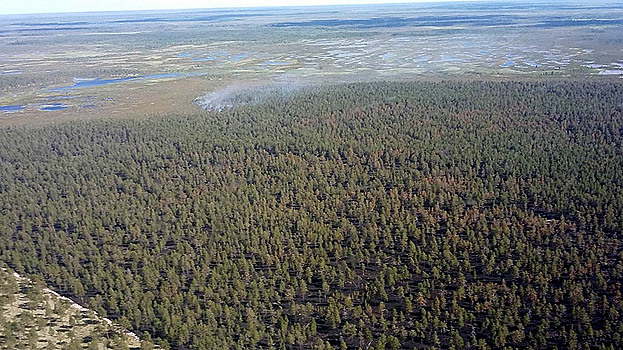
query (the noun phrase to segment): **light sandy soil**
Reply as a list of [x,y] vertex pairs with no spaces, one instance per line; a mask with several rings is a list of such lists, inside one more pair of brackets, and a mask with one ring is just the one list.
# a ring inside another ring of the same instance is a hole
[[0,349],[142,349],[154,348],[147,344],[142,344],[141,340],[132,333],[126,331],[106,318],[100,317],[95,313],[48,289],[5,269],[0,269]]

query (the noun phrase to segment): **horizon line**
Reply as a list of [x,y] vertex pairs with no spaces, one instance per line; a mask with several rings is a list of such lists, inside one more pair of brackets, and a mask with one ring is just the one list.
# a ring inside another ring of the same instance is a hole
[[587,3],[582,0],[531,0],[527,1],[517,0],[391,0],[387,2],[341,2],[329,4],[298,4],[290,5],[286,4],[262,5],[259,6],[255,4],[249,5],[227,6],[190,7],[150,8],[124,9],[89,10],[60,11],[26,12],[16,12],[0,13],[0,17],[16,16],[78,14],[116,13],[139,12],[187,11],[206,10],[246,10],[259,9],[292,8],[310,8],[333,7],[374,6],[392,6],[401,5],[405,6],[412,5],[465,3],[490,3],[513,4],[526,4],[530,3],[543,5],[548,4],[562,3],[578,5],[593,6],[613,3],[618,5],[618,0],[595,0],[591,3]]
[[[503,1],[505,0],[408,0],[404,1],[396,0],[392,2],[370,2],[356,3],[352,2],[329,4],[323,4],[275,5],[261,5],[219,6],[170,8],[119,9],[84,11],[85,10],[69,11],[28,12],[14,12],[4,13],[0,12],[0,16],[46,15],[69,14],[109,13],[138,12],[178,11],[209,10],[265,9],[276,8],[298,8],[341,7],[364,6],[377,6],[410,5],[442,3],[448,4],[455,3],[483,3],[487,2],[494,3],[524,3],[523,1],[517,0]],[[555,2],[566,1],[568,0],[552,0]],[[538,2],[549,2],[546,0],[538,0]]]

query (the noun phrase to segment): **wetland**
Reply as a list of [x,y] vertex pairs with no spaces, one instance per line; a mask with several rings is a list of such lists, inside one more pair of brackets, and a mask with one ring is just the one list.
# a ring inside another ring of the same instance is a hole
[[[467,2],[359,6],[225,9],[0,16],[0,44],[3,48],[0,58],[0,124],[47,120],[35,117],[47,108],[33,108],[41,100],[62,92],[86,94],[75,100],[74,108],[58,109],[54,119],[75,119],[115,115],[143,116],[173,112],[192,112],[196,106],[193,101],[199,96],[235,83],[259,82],[267,84],[285,78],[295,81],[335,83],[345,82],[405,79],[536,79],[553,76],[563,79],[580,76],[589,78],[618,79],[622,77],[623,54],[620,34],[623,20],[623,6],[611,3],[589,6],[580,4]],[[169,94],[180,102],[173,106],[162,106],[163,95],[153,99],[155,89],[164,94],[174,88],[177,92]]]

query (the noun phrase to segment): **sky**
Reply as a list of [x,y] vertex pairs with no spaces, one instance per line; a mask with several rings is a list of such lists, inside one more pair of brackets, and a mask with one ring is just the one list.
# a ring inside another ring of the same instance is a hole
[[117,11],[136,10],[178,9],[201,8],[244,7],[279,6],[331,5],[344,4],[396,3],[421,2],[446,1],[451,0],[268,0],[264,1],[242,0],[218,0],[214,1],[204,0],[0,0],[0,14],[54,13],[59,12]]

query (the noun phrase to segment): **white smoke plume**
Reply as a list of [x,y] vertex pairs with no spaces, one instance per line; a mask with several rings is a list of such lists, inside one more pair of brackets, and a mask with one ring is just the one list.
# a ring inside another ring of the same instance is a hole
[[256,105],[270,99],[287,99],[297,92],[310,87],[311,83],[303,83],[299,81],[280,81],[268,84],[260,85],[253,85],[238,83],[234,83],[222,89],[211,92],[194,100],[194,103],[207,110],[214,111],[222,111],[230,109],[236,106],[252,105]]

